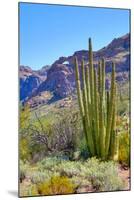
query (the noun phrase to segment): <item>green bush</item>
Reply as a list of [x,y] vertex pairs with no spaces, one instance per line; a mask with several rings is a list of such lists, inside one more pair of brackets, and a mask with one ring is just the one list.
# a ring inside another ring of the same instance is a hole
[[34,184],[29,184],[31,185],[21,185],[19,193],[20,193],[20,197],[22,197],[35,196],[39,195],[37,188],[38,187]]
[[79,143],[79,147],[78,147],[80,151],[81,155],[82,158],[85,159],[89,158],[90,154],[89,153],[89,148],[88,150],[87,144],[85,138],[82,138],[81,142]]
[[119,161],[122,165],[123,164],[130,166],[130,136],[127,132],[125,133],[120,134],[119,141]]
[[69,194],[74,193],[75,189],[75,187],[69,179],[68,177],[53,176],[48,182],[45,182],[37,185],[38,193],[41,195],[47,195],[62,194]]
[[67,175],[65,176],[71,177],[75,175],[78,175],[79,173],[79,171],[74,164],[74,162],[69,163],[71,162],[69,162],[65,162],[67,163],[62,163],[60,167],[59,165],[59,170],[62,175]]
[[19,147],[19,151],[20,159],[24,161],[27,161],[31,159],[31,153],[29,145],[29,141],[28,138],[25,138],[21,137],[23,138],[20,137]]
[[52,172],[51,170],[45,170],[41,171],[43,170],[40,171],[40,169],[35,169],[37,170],[30,171],[28,174],[28,175],[30,178],[32,183],[35,184],[42,183],[50,180],[52,178],[50,177],[56,176],[60,176],[60,173],[56,172]]
[[77,188],[81,188],[79,187],[87,186],[91,185],[91,181],[90,181],[84,177],[83,178],[80,174],[79,176],[73,176],[71,179],[72,183],[77,186],[75,187]]
[[61,160],[56,157],[47,157],[45,158],[41,161],[37,163],[38,168],[41,170],[52,170],[53,167],[56,166],[61,163]]
[[50,177],[50,171],[46,171],[46,170],[42,172],[40,171],[35,170],[37,171],[35,171],[31,172],[33,171],[29,172],[29,176],[31,180],[32,183],[35,184],[41,183],[50,179],[51,175]]
[[[32,154],[39,152],[43,153],[44,151],[45,155],[50,155],[50,153],[54,156],[59,154],[63,154],[65,152],[68,157],[72,158],[73,153],[76,149],[77,145],[77,139],[78,137],[79,139],[79,134],[81,133],[80,129],[78,113],[73,111],[73,113],[64,112],[64,114],[60,113],[59,117],[53,121],[46,117],[45,116],[41,117],[36,114],[36,118],[32,121],[29,127],[29,133],[30,139],[29,144]],[[76,133],[77,135],[77,137],[76,138]]]
[[[118,168],[118,164],[112,161],[103,162],[95,158],[92,158],[85,161],[74,161],[60,160],[59,158],[53,157],[46,157],[46,158],[34,165],[30,165],[27,163],[21,162],[20,165],[20,170],[22,182],[22,184],[25,183],[24,178],[26,181],[27,177],[30,181],[31,185],[36,185],[38,190],[37,194],[47,195],[56,194],[62,194],[69,193],[70,190],[71,192],[70,193],[76,192],[78,188],[82,187],[86,187],[90,186],[91,187],[93,191],[108,191],[123,190],[125,185],[124,186],[123,182],[119,176]],[[69,189],[65,190],[65,184],[66,186],[68,182],[69,186]],[[25,189],[29,191],[29,192],[33,190],[29,188],[31,187]],[[61,186],[63,183],[63,191],[61,190],[62,186]],[[56,192],[54,189],[56,186]],[[26,191],[23,189],[24,193]],[[35,188],[34,186],[34,190],[35,192]]]
[[26,178],[28,170],[28,164],[23,162],[21,159],[19,163],[20,168],[19,172],[20,170],[19,177],[21,183],[25,178]]
[[87,161],[85,165],[88,170],[87,169],[86,174],[88,178],[91,182],[93,187],[96,191],[108,191],[123,190],[124,186],[124,184],[120,177],[119,178],[118,172],[118,168],[117,164],[112,161],[103,162],[98,160],[94,158],[92,158]]

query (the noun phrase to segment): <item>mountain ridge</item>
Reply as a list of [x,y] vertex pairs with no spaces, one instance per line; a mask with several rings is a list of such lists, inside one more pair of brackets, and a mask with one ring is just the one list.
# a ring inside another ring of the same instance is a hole
[[[72,56],[64,57],[59,57],[59,59],[54,62],[45,72],[45,68],[44,70],[46,77],[39,69],[37,73],[37,71],[33,71],[33,74],[36,75],[37,80],[35,81],[39,83],[34,85],[38,86],[29,92],[31,93],[27,96],[30,101],[36,96],[40,96],[42,92],[48,92],[53,93],[54,96],[61,98],[67,97],[69,95],[75,90],[75,84],[74,63],[74,56],[77,56],[79,65],[82,59],[84,59],[86,64],[88,64],[88,50],[80,50],[75,52]],[[128,73],[130,69],[130,34],[128,33],[121,37],[113,39],[108,45],[104,47],[97,51],[93,52],[94,62],[94,66],[96,66],[100,58],[104,58],[106,62],[106,72],[110,72],[111,70],[111,63],[113,60],[116,64],[116,71],[119,73],[123,72],[127,72]]]

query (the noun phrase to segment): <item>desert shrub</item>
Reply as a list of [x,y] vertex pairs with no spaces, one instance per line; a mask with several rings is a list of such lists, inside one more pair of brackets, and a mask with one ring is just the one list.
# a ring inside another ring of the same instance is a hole
[[20,106],[20,109],[19,122],[20,133],[23,133],[27,131],[29,125],[30,117],[30,108],[28,104],[24,105],[26,106]]
[[[60,117],[56,117],[59,119],[57,120],[56,118],[55,122],[47,122],[47,126],[44,122],[44,121],[43,117],[39,117],[36,113],[36,122],[34,119],[34,123],[29,127],[30,131],[31,139],[31,143],[32,143],[34,147],[38,144],[40,147],[44,147],[44,149],[47,155],[56,155],[59,153],[65,154],[69,156],[71,158],[73,157],[73,153],[77,147],[77,140],[78,136],[80,133],[80,129],[78,113],[76,112],[70,113],[60,113]],[[76,136],[77,133],[77,137]]]
[[29,186],[27,191],[28,195],[26,196],[34,196],[38,195],[38,191],[36,185],[32,185],[30,186]]
[[123,182],[119,176],[118,175],[118,168],[117,164],[111,161],[103,162],[100,161],[95,158],[92,158],[87,161],[85,165],[87,169],[87,171],[85,173],[90,181],[91,181],[93,188],[97,191],[108,191],[123,190],[124,186]]
[[19,124],[19,151],[20,159],[24,161],[30,160],[31,156],[31,154],[29,146],[29,130],[30,120],[31,114],[29,105],[26,104],[25,106],[20,106]]
[[28,138],[24,137],[20,137],[19,147],[19,151],[20,159],[24,161],[30,160],[31,158],[31,151],[30,151]]
[[33,166],[28,163],[24,163],[23,161],[20,161],[20,176],[21,180],[23,180],[28,177],[31,181],[34,184],[38,183],[43,182],[50,179],[52,175],[51,171],[43,168],[42,165],[41,166],[39,162],[38,164]]
[[[88,159],[87,161],[70,161],[60,160],[56,158],[53,161],[53,158],[45,158],[38,167],[43,172],[49,174],[49,177],[58,176],[62,176],[69,177],[72,181],[77,187],[83,185],[87,183],[91,183],[93,188],[97,191],[108,191],[119,190],[123,189],[124,185],[123,185],[122,181],[118,175],[118,165],[111,161],[106,162],[102,162],[99,160],[95,158]],[[46,172],[42,170],[47,170]]]
[[72,156],[72,159],[70,160],[75,161],[81,160],[81,154],[80,150],[77,150],[76,152],[75,150]]
[[119,115],[123,115],[122,114],[129,111],[129,105],[128,101],[121,101],[118,105],[118,111]]
[[30,136],[28,135],[23,137],[22,135],[20,138],[19,147],[19,151],[20,159],[24,161],[25,162],[30,161],[32,162],[39,161],[41,157],[42,153],[44,149],[44,147],[36,143],[33,143]]
[[70,177],[78,175],[81,173],[84,164],[80,161],[75,161],[65,160],[55,157],[47,157],[45,158],[41,161],[37,163],[38,170],[42,171],[47,170],[52,173],[58,173],[62,176],[66,176]]
[[24,161],[20,160],[19,165],[20,166],[19,173],[19,177],[21,183],[25,178],[26,178],[28,169],[28,164],[23,162]]
[[90,156],[89,152],[85,138],[82,138],[80,143],[79,144],[78,149],[79,147],[81,157],[84,159],[90,158],[88,157]]
[[79,187],[87,186],[91,185],[91,181],[86,178],[81,176],[81,173],[78,177],[78,174],[77,176],[73,176],[71,179],[72,183],[77,187],[75,188],[81,188]]
[[37,185],[38,193],[41,195],[47,195],[62,194],[67,194],[74,193],[75,189],[75,187],[69,179],[68,177],[53,176],[48,182],[45,182]]
[[38,192],[37,188],[35,184],[31,184],[29,185],[21,185],[20,190],[20,197],[36,196],[39,195]]
[[54,170],[60,173],[61,176],[67,176],[69,177],[76,176],[78,175],[79,177],[80,172],[81,162],[79,161],[62,161],[61,164],[58,165],[54,167]]
[[[20,176],[22,192],[27,196],[33,193],[38,194],[46,195],[57,194],[64,194],[76,192],[78,188],[90,186],[93,191],[108,191],[123,190],[124,186],[125,186],[122,181],[118,174],[118,164],[112,161],[103,162],[95,158],[91,158],[85,161],[84,160],[78,161],[61,160],[55,157],[47,157],[39,162],[31,166],[29,163],[20,162]],[[28,179],[31,186],[25,186],[25,189],[23,185]],[[37,186],[37,188],[33,187],[32,188],[33,184]]]
[[[40,116],[35,112],[33,115],[29,108],[27,104],[26,106],[21,108],[20,111],[20,147],[19,152],[20,150],[20,158],[25,161],[30,160],[34,163],[37,162],[43,158],[43,155],[47,156],[51,154],[52,155],[54,156],[60,153],[69,157],[69,159],[73,159],[73,152],[76,150],[78,141],[76,140],[79,138],[79,134],[81,134],[80,121],[80,119],[77,111],[69,111],[71,112],[66,111],[62,113],[59,113],[57,118],[54,121],[54,116],[53,118],[48,116]],[[77,138],[76,136],[77,133]]]
[[[78,114],[76,113],[73,113],[69,114],[65,114],[58,122],[53,125],[52,133],[53,131],[52,137],[53,139],[51,140],[54,148],[57,152],[65,152],[63,153],[67,154],[72,158],[74,150],[75,151],[78,135]],[[76,138],[76,134],[77,132],[77,136]]]
[[52,170],[52,168],[62,162],[61,161],[61,160],[56,157],[47,157],[42,160],[43,161],[38,162],[37,167],[38,165],[38,168],[43,170],[45,170],[43,169]]
[[130,136],[127,132],[125,133],[120,134],[119,141],[119,162],[122,164],[128,165],[129,167],[130,163]]
[[41,183],[45,181],[50,179],[51,175],[50,177],[50,172],[48,171],[42,171],[44,172],[36,170],[34,171],[29,172],[29,176],[31,180],[32,183],[35,184]]

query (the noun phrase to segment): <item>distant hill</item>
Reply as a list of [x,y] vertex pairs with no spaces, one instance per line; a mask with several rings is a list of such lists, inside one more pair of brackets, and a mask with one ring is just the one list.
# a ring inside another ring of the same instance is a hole
[[[42,93],[53,93],[54,98],[62,98],[66,97],[72,93],[75,89],[75,85],[74,64],[74,56],[77,56],[78,60],[79,64],[80,63],[82,58],[84,58],[86,64],[88,64],[88,51],[86,50],[79,50],[81,51],[76,51],[72,56],[66,57],[61,57],[53,63],[51,67],[45,68],[42,69],[37,71],[32,71],[31,68],[22,69],[26,67],[22,66],[20,68],[20,79],[22,83],[20,88],[21,92],[21,99],[25,99],[26,97],[33,103],[32,99],[39,99],[36,97],[40,97]],[[124,76],[123,79],[128,79],[128,77],[130,66],[129,59],[130,61],[130,34],[127,34],[119,38],[113,39],[113,41],[105,47],[93,53],[94,59],[94,65],[96,65],[97,64],[99,59],[103,57],[106,61],[106,72],[110,72],[111,70],[111,63],[113,60],[116,64],[116,71],[118,72],[118,76],[117,78],[118,80],[122,80],[122,76]],[[42,73],[43,69],[45,71]]]
[[27,66],[23,66],[21,65],[19,69],[20,86],[20,100],[22,100],[26,99],[31,96],[32,93],[38,88],[41,83],[45,81],[47,76],[47,72],[49,68],[49,66],[46,66],[42,67],[42,69],[35,71],[31,69],[31,68]]

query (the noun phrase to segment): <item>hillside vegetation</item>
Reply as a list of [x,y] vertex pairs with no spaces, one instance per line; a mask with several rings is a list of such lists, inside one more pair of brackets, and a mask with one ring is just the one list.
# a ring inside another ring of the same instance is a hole
[[[93,57],[91,39],[89,42],[89,58],[88,63],[83,60],[80,61],[76,54],[74,65],[74,78],[76,83],[76,87],[71,94],[63,98],[55,98],[51,101],[33,106],[27,102],[20,104],[20,125],[19,138],[20,168],[19,181],[20,179],[20,196],[35,196],[44,195],[67,194],[92,192],[109,191],[126,190],[130,189],[129,183],[130,153],[130,102],[129,79],[118,80],[118,72],[116,72],[116,63],[110,64],[112,71],[106,72],[105,58],[101,59],[98,65],[93,64]],[[47,94],[49,97],[54,94],[49,90]],[[122,71],[119,77],[125,77]]]

